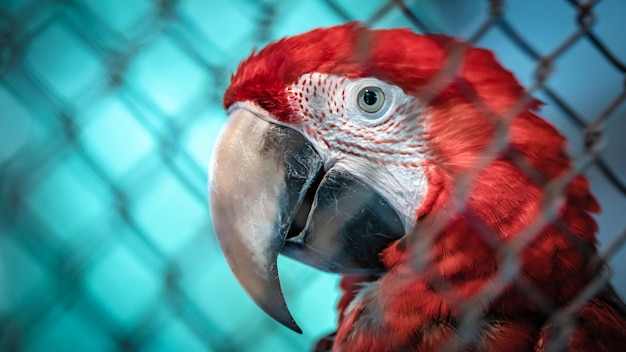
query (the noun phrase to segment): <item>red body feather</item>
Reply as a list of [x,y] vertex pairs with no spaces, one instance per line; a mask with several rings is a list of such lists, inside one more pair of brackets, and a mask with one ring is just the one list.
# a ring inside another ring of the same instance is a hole
[[[240,66],[224,98],[225,108],[238,101],[252,101],[269,111],[281,121],[290,123],[295,117],[284,90],[303,74],[314,72],[334,74],[350,78],[374,77],[400,87],[408,94],[428,99],[427,140],[431,157],[425,165],[429,184],[428,194],[418,213],[417,233],[404,237],[380,254],[388,273],[365,290],[357,302],[353,294],[365,280],[361,277],[345,277],[343,287],[346,293],[339,306],[341,313],[334,349],[338,351],[430,351],[447,344],[462,324],[464,301],[479,306],[484,319],[482,325],[477,327],[470,350],[517,351],[541,350],[548,343],[546,323],[549,315],[524,292],[523,287],[533,291],[556,309],[574,299],[593,277],[592,258],[595,253],[597,225],[590,214],[600,210],[583,176],[576,176],[562,191],[562,203],[558,208],[558,219],[543,227],[518,254],[514,281],[503,280],[504,255],[492,243],[513,244],[528,225],[540,217],[547,195],[543,188],[548,181],[566,173],[570,167],[563,137],[550,125],[532,112],[540,103],[528,98],[511,73],[501,67],[491,52],[473,47],[444,36],[418,35],[406,30],[373,31],[352,23],[282,40],[254,54]],[[622,351],[626,345],[626,319],[615,302],[599,295],[586,304],[575,316],[576,328],[569,340],[569,350]],[[470,184],[465,208],[451,217],[444,227],[436,228],[437,219],[448,215],[458,182],[478,163],[485,161],[485,152],[497,136],[498,126],[505,126],[508,146],[489,159]],[[414,244],[418,236],[430,236],[432,242],[426,253]],[[426,260],[428,266],[416,268],[416,258]],[[480,300],[482,292],[492,292],[492,299]]]

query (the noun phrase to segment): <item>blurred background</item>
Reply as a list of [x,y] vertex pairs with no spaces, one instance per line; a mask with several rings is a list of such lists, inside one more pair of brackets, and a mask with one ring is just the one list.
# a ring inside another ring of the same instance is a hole
[[215,139],[226,117],[220,99],[237,64],[253,50],[283,36],[356,20],[378,28],[409,27],[418,32],[436,32],[457,36],[494,50],[505,67],[513,70],[521,82],[546,104],[540,113],[568,136],[573,157],[584,153],[584,132],[589,124],[604,137],[602,152],[584,171],[604,209],[599,217],[601,248],[609,250],[614,284],[621,295],[626,298],[626,246],[619,246],[626,236],[626,118],[624,17],[626,2],[618,0],[580,2],[561,0],[490,1],[482,0],[351,1],[325,0],[296,1],[208,0],[0,0],[0,351],[304,351],[335,326],[338,276],[318,272],[282,257],[278,265],[287,301],[304,334],[298,335],[269,319],[242,291],[225,262],[214,237],[207,204],[206,169]]

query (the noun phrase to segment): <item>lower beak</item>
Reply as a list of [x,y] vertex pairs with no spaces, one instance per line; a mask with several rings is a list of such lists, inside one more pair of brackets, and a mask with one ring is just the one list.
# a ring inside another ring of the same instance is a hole
[[268,315],[296,332],[301,332],[288,310],[281,288],[277,268],[277,256],[281,252],[295,259],[323,270],[342,273],[371,273],[383,271],[378,254],[391,242],[404,235],[404,226],[394,209],[370,187],[337,164],[323,172],[324,161],[302,134],[290,128],[277,125],[244,108],[238,108],[232,111],[216,145],[211,163],[209,184],[212,221],[219,243],[232,270],[242,286],[253,299]]

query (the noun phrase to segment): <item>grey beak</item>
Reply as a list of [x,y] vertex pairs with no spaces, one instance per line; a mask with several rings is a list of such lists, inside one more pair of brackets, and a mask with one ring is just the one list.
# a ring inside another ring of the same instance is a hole
[[231,113],[214,151],[209,180],[211,213],[215,231],[220,245],[233,272],[246,291],[267,314],[294,331],[301,332],[288,310],[280,285],[277,269],[277,256],[283,245],[294,215],[299,208],[306,192],[322,167],[321,159],[302,135],[293,130],[275,125],[265,121],[246,110],[240,109]]
[[271,317],[296,332],[302,332],[289,312],[281,289],[277,268],[277,256],[281,252],[302,262],[327,271],[343,273],[374,273],[383,271],[378,255],[391,242],[404,235],[404,228],[397,213],[368,185],[336,166],[323,173],[323,160],[303,135],[293,129],[268,122],[245,108],[239,108],[232,111],[216,145],[210,167],[209,189],[212,220],[217,237],[229,265],[240,283],[255,302]]

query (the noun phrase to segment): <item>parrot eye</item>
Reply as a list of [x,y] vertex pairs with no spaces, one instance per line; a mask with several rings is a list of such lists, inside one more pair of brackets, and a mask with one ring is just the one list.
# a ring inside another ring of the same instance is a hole
[[361,89],[358,95],[357,99],[359,107],[364,111],[368,113],[374,113],[380,110],[383,105],[385,100],[385,96],[381,88],[370,86]]

